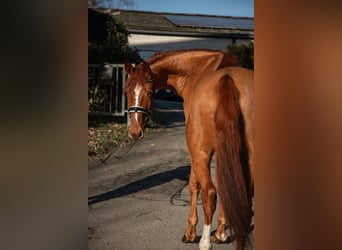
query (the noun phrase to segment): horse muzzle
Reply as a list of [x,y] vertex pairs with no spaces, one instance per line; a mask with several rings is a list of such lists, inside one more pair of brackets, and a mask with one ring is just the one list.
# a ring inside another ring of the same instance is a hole
[[128,133],[129,138],[133,140],[138,140],[143,139],[144,135],[144,131],[142,130],[135,131],[133,132],[129,130]]

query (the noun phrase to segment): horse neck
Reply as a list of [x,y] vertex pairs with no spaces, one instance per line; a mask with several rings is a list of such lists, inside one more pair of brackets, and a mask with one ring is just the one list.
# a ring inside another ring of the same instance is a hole
[[180,96],[184,97],[189,90],[194,88],[194,86],[202,75],[206,72],[214,71],[219,68],[223,60],[225,53],[218,51],[198,51],[192,51],[184,53],[177,53],[169,56],[161,57],[155,61],[149,60],[150,67],[155,76],[155,89],[173,89]]

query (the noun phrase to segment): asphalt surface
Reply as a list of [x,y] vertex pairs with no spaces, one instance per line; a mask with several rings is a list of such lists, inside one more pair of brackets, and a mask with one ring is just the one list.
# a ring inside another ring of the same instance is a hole
[[[165,113],[165,129],[158,133],[146,135],[144,139],[136,143],[131,147],[122,148],[106,161],[106,164],[100,164],[98,159],[88,164],[88,249],[116,249],[121,250],[144,249],[148,250],[173,249],[198,249],[198,244],[183,243],[181,239],[187,226],[187,218],[189,211],[190,198],[188,188],[188,179],[190,171],[190,163],[186,145],[184,119],[181,103],[157,101],[155,105],[155,111]],[[201,201],[199,198],[198,205],[199,222],[197,228],[198,239],[202,233],[203,221],[203,214]],[[213,249],[235,249],[234,244],[213,244]],[[212,228],[212,235],[214,234],[217,224],[217,212],[215,212]],[[213,161],[211,165],[213,178],[215,177],[214,164]]]

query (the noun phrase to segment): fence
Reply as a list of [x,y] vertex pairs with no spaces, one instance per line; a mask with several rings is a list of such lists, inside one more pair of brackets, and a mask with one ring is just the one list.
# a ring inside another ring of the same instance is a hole
[[94,64],[88,64],[88,111],[93,114],[95,113],[97,114],[119,116],[125,116],[127,109],[127,99],[125,94],[124,89],[126,78],[126,74],[123,64],[104,64],[100,65]]

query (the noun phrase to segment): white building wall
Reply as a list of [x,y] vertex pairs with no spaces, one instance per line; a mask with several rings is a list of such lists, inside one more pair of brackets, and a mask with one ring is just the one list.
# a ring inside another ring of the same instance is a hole
[[[137,48],[139,52],[141,57],[145,60],[151,56],[155,53],[161,51],[174,50],[185,49],[200,48],[222,50],[226,50],[227,46],[233,42],[232,39],[224,38],[218,38],[196,37],[175,36],[159,35],[135,34],[131,34],[128,40],[129,46],[133,48]],[[248,44],[249,41],[245,40],[236,40],[236,44],[244,43]]]

